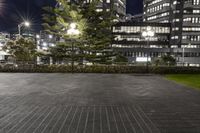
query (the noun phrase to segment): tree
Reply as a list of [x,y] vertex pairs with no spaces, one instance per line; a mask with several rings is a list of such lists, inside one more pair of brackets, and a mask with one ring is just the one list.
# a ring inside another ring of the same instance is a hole
[[[103,62],[106,63],[111,62],[111,57],[113,54],[111,47],[112,40],[113,38],[112,33],[112,29],[113,21],[116,17],[113,17],[112,9],[108,11],[109,10],[103,10],[102,12],[98,12],[96,8],[100,1],[101,0],[94,0],[88,4],[81,1],[77,4],[71,3],[65,0],[56,0],[59,5],[55,8],[49,7],[45,8],[46,14],[42,15],[46,23],[44,25],[46,31],[57,36],[58,37],[63,39],[62,48],[66,49],[62,51],[67,59],[73,53],[70,50],[71,43],[69,43],[70,38],[78,40],[75,44],[76,56],[78,60],[87,60],[94,63],[99,63]],[[66,31],[72,22],[77,23],[77,28],[80,30],[81,34],[78,38],[69,36]],[[54,55],[57,50],[55,49],[60,49],[60,43],[57,44],[58,48],[53,48],[49,51],[54,51]]]
[[61,42],[59,43],[57,43],[56,47],[51,47],[50,50],[51,56],[52,56],[54,61],[58,63],[68,62],[71,56],[71,48],[70,44],[65,42],[66,43]]
[[[59,5],[54,8],[52,7],[46,7],[43,9],[47,12],[43,15],[43,19],[45,22],[43,25],[45,29],[46,32],[55,36],[61,40],[57,42],[57,43],[55,47],[50,47],[51,56],[58,60],[70,60],[72,57],[73,52],[76,53],[77,58],[80,54],[81,49],[83,49],[84,45],[80,45],[80,43],[84,42],[83,39],[82,35],[83,35],[87,26],[87,22],[86,20],[81,13],[79,6],[69,2],[65,0],[56,0]],[[77,36],[70,36],[67,32],[70,27],[71,22],[72,23],[76,23],[77,29],[82,33]],[[73,49],[76,51],[72,51],[72,42],[75,48]]]
[[6,43],[7,44],[3,46],[3,50],[6,51],[13,56],[16,60],[17,61],[19,61],[25,63],[30,61],[34,61],[34,60],[36,56],[36,46],[33,40],[20,37],[20,38],[17,39],[13,41],[11,40]]
[[116,58],[114,60],[115,63],[127,63],[128,61],[127,57],[124,56],[120,54],[116,55]]
[[173,56],[169,55],[165,55],[161,57],[163,62],[163,64],[168,65],[170,65],[171,66],[176,64],[176,60]]
[[176,60],[173,56],[167,55],[162,55],[164,56],[154,59],[153,63],[157,66],[160,65],[165,65],[172,66],[176,64]]
[[81,12],[86,19],[88,23],[88,27],[86,28],[84,36],[85,40],[87,40],[87,48],[89,54],[86,56],[87,60],[88,60],[94,63],[99,63],[103,62],[104,63],[112,61],[110,57],[114,56],[111,48],[111,44],[113,39],[112,30],[112,26],[114,23],[113,19],[114,20],[115,19],[112,8],[109,10],[104,10],[99,12],[96,10],[100,0],[94,0],[89,4],[83,4],[83,6],[81,6],[82,12]]

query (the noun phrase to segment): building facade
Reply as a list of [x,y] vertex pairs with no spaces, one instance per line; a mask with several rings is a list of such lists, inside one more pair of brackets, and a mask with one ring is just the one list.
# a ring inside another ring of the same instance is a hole
[[[97,7],[97,11],[101,12],[101,11],[105,10],[108,11],[112,10],[112,11],[114,14],[118,19],[118,20],[122,20],[126,14],[126,0],[99,0],[99,3]],[[82,1],[87,4],[88,3],[92,2],[92,0],[69,0],[67,1],[78,3],[79,1],[83,2]]]
[[56,44],[56,42],[61,41],[54,36],[43,31],[40,31],[40,33],[35,35],[35,37],[37,45],[37,52],[44,54],[42,55],[44,56],[37,57],[37,64],[52,64],[53,62],[52,58],[49,58],[49,56],[45,56],[45,55],[49,55],[50,53],[49,54],[49,49],[50,47],[54,47]]
[[0,35],[0,63],[4,62],[7,58],[9,54],[7,52],[3,51],[2,47],[8,42],[10,38],[10,34],[9,33],[5,33],[1,32]]
[[[176,47],[171,47],[170,41],[171,39],[171,24],[169,23],[160,23],[138,22],[134,22],[128,21],[130,22],[120,22],[113,26],[113,31],[114,39],[112,44],[112,48],[128,58],[129,62],[129,63],[144,62],[151,61],[151,62],[159,57],[163,56],[164,55],[172,55],[176,60],[178,65],[193,66],[200,66],[200,48],[195,48],[191,46],[192,47],[180,47],[182,48]],[[155,34],[154,36],[147,40],[146,38],[142,36],[142,33],[148,29],[152,29],[150,30],[156,33]]]
[[[170,53],[169,44],[170,30],[170,26],[169,24],[155,23],[135,22],[134,22],[128,21],[130,22],[120,22],[113,26],[113,33],[114,37],[115,37],[113,42],[112,47],[114,50],[119,52],[123,55],[127,57],[128,57],[129,63],[144,61],[145,63],[145,59],[147,62],[147,58],[151,58],[148,60],[152,60],[155,58],[160,57],[165,54]],[[147,38],[146,38],[142,36],[142,33],[148,29],[150,29],[155,32],[155,36],[151,37],[148,41]]]
[[144,0],[144,21],[147,22],[171,23],[171,32],[170,43],[172,48],[200,48],[200,0]]

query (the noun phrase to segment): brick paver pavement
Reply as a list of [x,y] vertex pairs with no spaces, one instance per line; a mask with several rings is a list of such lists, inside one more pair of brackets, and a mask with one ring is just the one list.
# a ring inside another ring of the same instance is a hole
[[162,76],[146,75],[94,74],[10,74],[2,73],[0,76],[0,132],[3,133],[200,133],[200,92],[166,80]]

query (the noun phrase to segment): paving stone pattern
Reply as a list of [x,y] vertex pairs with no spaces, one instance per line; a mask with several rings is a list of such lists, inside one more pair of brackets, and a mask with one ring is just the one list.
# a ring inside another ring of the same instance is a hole
[[0,76],[0,132],[3,133],[200,133],[200,92],[166,80],[162,76],[146,75],[131,75],[109,74],[8,74],[2,73]]

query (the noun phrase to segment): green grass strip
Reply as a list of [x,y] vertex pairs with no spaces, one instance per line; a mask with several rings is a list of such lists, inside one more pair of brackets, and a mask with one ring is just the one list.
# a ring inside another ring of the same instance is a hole
[[171,75],[166,75],[166,77],[167,79],[172,80],[178,83],[180,83],[186,85],[190,87],[197,88],[199,91],[200,89],[200,74],[169,74]]

